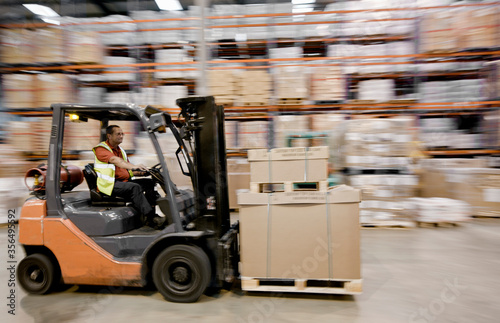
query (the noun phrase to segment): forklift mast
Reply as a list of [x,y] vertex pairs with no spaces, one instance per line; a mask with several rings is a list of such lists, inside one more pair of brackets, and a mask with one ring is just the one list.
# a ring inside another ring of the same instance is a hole
[[206,97],[190,97],[177,100],[177,104],[180,108],[184,121],[180,136],[189,141],[194,141],[193,153],[192,178],[193,187],[195,194],[195,205],[198,217],[195,221],[197,230],[206,230],[213,231],[216,238],[221,239],[230,228],[230,219],[227,180],[227,169],[224,124],[224,112],[222,106],[217,106],[212,96]]

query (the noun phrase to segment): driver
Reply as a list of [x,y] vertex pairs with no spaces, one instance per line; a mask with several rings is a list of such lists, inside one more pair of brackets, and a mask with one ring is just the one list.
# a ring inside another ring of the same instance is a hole
[[111,196],[118,196],[132,202],[133,207],[137,209],[142,215],[142,220],[144,224],[153,227],[157,227],[161,225],[161,217],[157,216],[154,209],[157,194],[154,188],[155,184],[153,180],[149,178],[133,179],[133,176],[144,176],[148,174],[148,170],[146,166],[142,164],[135,165],[130,163],[125,151],[118,145],[122,143],[124,134],[122,129],[116,125],[111,125],[106,128],[106,136],[107,140],[98,144],[93,150],[95,157],[94,168],[98,176],[97,183],[98,190],[102,193]]

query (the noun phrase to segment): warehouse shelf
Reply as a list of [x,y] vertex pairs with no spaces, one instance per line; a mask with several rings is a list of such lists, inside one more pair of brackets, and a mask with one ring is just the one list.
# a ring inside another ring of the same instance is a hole
[[[271,104],[260,106],[225,106],[227,120],[239,121],[252,120],[273,120],[273,114],[288,113],[316,113],[369,114],[373,116],[388,116],[401,113],[424,115],[456,115],[476,113],[498,109],[499,101],[449,102],[411,102],[402,100],[385,102],[363,102],[348,100],[356,98],[348,85],[357,86],[357,82],[373,79],[395,79],[397,95],[415,93],[419,82],[437,80],[451,80],[461,78],[477,78],[486,74],[482,68],[466,70],[432,71],[418,71],[418,64],[482,61],[497,60],[500,56],[500,48],[465,49],[451,52],[416,52],[406,55],[327,56],[326,50],[328,45],[347,44],[369,45],[382,43],[406,41],[418,41],[418,33],[416,28],[411,34],[350,35],[338,36],[334,33],[321,37],[302,36],[295,38],[256,39],[238,41],[230,38],[226,41],[209,36],[206,45],[213,55],[206,63],[208,71],[265,69],[270,71],[286,66],[323,67],[334,66],[365,66],[388,65],[391,69],[369,69],[402,71],[398,65],[415,66],[415,70],[408,69],[404,72],[367,73],[363,74],[343,74],[347,81],[346,100],[321,104],[316,101],[304,99],[304,104],[284,105]],[[11,65],[7,64],[0,65],[0,74],[19,73],[54,73],[77,74],[93,73],[101,75],[103,80],[112,74],[135,73],[133,81],[101,81],[97,82],[75,81],[79,87],[101,87],[127,90],[140,87],[153,87],[165,85],[185,85],[191,94],[195,92],[198,80],[188,78],[162,79],[155,77],[155,72],[170,72],[199,71],[199,64],[194,54],[202,45],[192,41],[180,41],[176,43],[120,45],[105,46],[105,50],[118,56],[136,55],[137,63],[129,64],[75,64],[68,62],[49,64],[32,63]],[[318,11],[299,13],[279,13],[236,15],[210,15],[205,22],[205,30],[226,30],[230,28],[251,28],[264,27],[271,32],[275,27],[292,26],[329,25],[339,28],[344,24],[399,21],[418,22],[419,16],[402,17],[386,15],[381,19],[350,19],[349,14],[368,12],[416,12],[428,10],[456,8],[480,8],[499,5],[499,1],[447,6],[412,7],[350,10]],[[135,24],[174,21],[200,21],[195,17],[63,23],[62,28],[81,25],[106,25]],[[162,63],[153,61],[154,49],[184,49],[194,61],[186,62],[172,62]],[[137,33],[155,31],[187,31],[200,29],[192,24],[165,28],[152,28],[136,25],[126,30],[102,30],[97,32],[102,34]],[[304,57],[294,58],[269,58],[270,49],[289,46],[302,47]],[[211,25],[212,20],[256,18],[270,18],[262,23],[239,24],[231,22],[227,25]],[[23,116],[49,116],[51,111],[18,109],[5,112]],[[319,21],[291,21],[291,16],[332,15]],[[289,22],[272,21],[280,17],[290,17]],[[30,28],[45,27],[49,24],[28,24]],[[21,24],[5,26],[9,28],[28,26]],[[126,68],[131,70],[110,71],[110,69]],[[173,113],[174,109],[162,108],[162,110]],[[223,62],[216,58],[230,58]],[[400,91],[401,84],[404,91]]]
[[424,151],[426,154],[434,156],[462,156],[485,155],[489,155],[500,154],[500,150],[498,149],[458,149],[460,150],[454,149],[452,149],[448,150],[445,149],[441,150],[432,150]]
[[[500,51],[496,50],[494,51],[468,52],[433,54],[386,55],[362,56],[324,57],[281,58],[241,59],[235,59],[230,61],[230,63],[271,63],[292,62],[290,65],[272,65],[250,66],[240,66],[210,67],[210,69],[223,69],[221,68],[236,69],[269,68],[287,66],[294,66],[301,65],[293,62],[321,61],[330,60],[350,60],[361,59],[368,60],[372,59],[403,58],[407,58],[422,59],[440,57],[448,57],[452,58],[461,57],[468,57],[480,55],[488,56],[492,58],[500,57]],[[106,65],[102,64],[90,64],[74,65],[65,63],[35,64],[23,64],[23,66],[18,66],[10,64],[3,64],[0,68],[0,73],[8,73],[30,71],[38,71],[42,72],[57,71],[71,71],[97,69],[102,70],[108,68],[128,67],[133,68],[141,68],[163,66],[190,65],[197,64],[197,61],[179,62],[155,63],[151,62],[145,63],[121,64]],[[412,61],[405,61],[403,62],[349,62],[350,65],[362,66],[367,65],[405,65],[416,63]],[[210,60],[206,63],[216,65],[229,63],[227,61]],[[330,63],[322,63],[317,66],[335,66],[340,64],[337,61]],[[130,73],[135,71],[102,71],[105,73]],[[177,69],[169,69],[172,71],[197,70],[195,68]],[[147,72],[156,71],[158,70],[138,70],[134,72]],[[315,66],[313,63],[306,66]]]

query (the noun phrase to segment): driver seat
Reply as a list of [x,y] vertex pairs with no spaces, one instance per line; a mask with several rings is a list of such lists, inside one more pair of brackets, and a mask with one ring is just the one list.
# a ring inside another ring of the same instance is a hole
[[122,198],[114,196],[109,196],[105,194],[99,193],[97,186],[97,175],[94,169],[94,164],[89,162],[84,168],[83,173],[89,188],[90,192],[91,205],[102,206],[102,205],[111,206],[126,206],[126,200]]

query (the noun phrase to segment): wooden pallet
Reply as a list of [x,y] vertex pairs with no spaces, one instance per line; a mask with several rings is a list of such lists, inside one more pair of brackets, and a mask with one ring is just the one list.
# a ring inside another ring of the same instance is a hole
[[269,104],[269,102],[259,101],[251,102],[253,101],[244,101],[240,103],[242,107],[243,106],[268,106]]
[[250,182],[250,191],[253,193],[260,193],[283,192],[311,191],[321,191],[325,192],[328,188],[328,181],[306,182],[293,182],[291,181],[289,182],[264,183],[258,182]]
[[454,227],[459,225],[461,223],[457,222],[417,222],[417,226],[420,227]]
[[314,103],[316,105],[336,105],[341,104],[344,102],[341,100],[315,100]]
[[224,108],[229,107],[230,107],[234,106],[233,102],[225,101],[217,101],[216,99],[216,105],[223,106]]
[[362,279],[352,280],[322,280],[300,279],[269,279],[261,278],[241,277],[241,284],[242,290],[247,291],[270,292],[285,292],[300,293],[323,294],[335,294],[356,295],[362,293]]
[[382,220],[380,221],[376,221],[361,223],[362,228],[392,228],[390,229],[398,228],[402,228],[406,229],[415,227],[415,223],[411,221],[399,221],[393,220],[395,221],[388,220],[386,221]]
[[374,104],[378,103],[374,100],[363,100],[353,99],[355,100],[350,100],[349,99],[348,104],[366,104],[364,105],[370,104]]
[[277,105],[302,105],[304,102],[304,98],[278,98],[277,101]]
[[474,217],[479,218],[500,218],[500,211],[496,211],[492,210],[493,211],[484,211],[478,212],[478,213],[474,215]]

